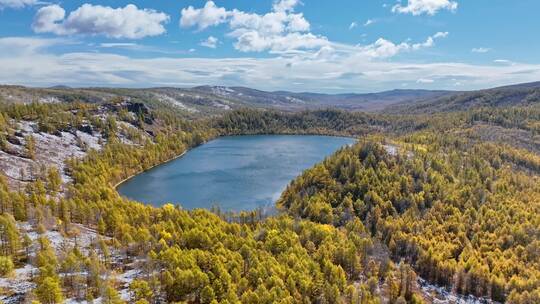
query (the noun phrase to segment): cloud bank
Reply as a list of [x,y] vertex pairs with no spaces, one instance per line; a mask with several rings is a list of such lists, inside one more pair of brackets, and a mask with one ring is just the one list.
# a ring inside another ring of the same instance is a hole
[[[15,38],[0,38],[0,65],[5,68],[0,69],[0,83],[45,86],[60,84],[75,86],[114,86],[123,87],[176,86],[192,86],[204,84],[247,86],[267,90],[281,90],[331,92],[366,92],[406,86],[410,88],[435,83],[439,89],[476,89],[512,83],[525,82],[540,78],[540,65],[516,63],[510,64],[476,65],[450,62],[434,63],[409,63],[365,60],[364,54],[351,53],[346,56],[302,54],[286,57],[262,58],[178,58],[169,57],[140,58],[104,53],[91,53],[79,52],[56,54],[52,52],[53,47],[67,42],[59,39]],[[14,45],[18,49],[15,54]]]

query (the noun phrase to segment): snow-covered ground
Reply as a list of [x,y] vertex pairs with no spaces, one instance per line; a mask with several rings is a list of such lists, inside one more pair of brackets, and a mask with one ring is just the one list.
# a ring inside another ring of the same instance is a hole
[[393,156],[397,155],[398,150],[396,145],[386,144],[382,146],[386,151],[389,154]]
[[[186,105],[180,101],[167,95],[163,94],[157,94],[157,93],[153,95],[159,100],[159,101],[167,103],[177,107],[188,112],[195,113],[200,111],[195,108],[191,107],[190,107]],[[181,97],[185,94],[180,94]]]
[[435,304],[495,304],[499,303],[488,299],[475,297],[471,295],[466,296],[457,294],[450,291],[443,287],[432,284],[421,278],[418,278],[418,284],[423,293],[430,298],[431,302]]
[[[7,143],[10,154],[0,150],[0,169],[8,178],[12,185],[18,184],[19,188],[22,183],[35,179],[35,176],[43,165],[47,167],[55,166],[59,171],[64,183],[70,182],[71,178],[65,174],[66,160],[70,158],[81,158],[85,156],[88,149],[101,149],[100,142],[103,142],[100,134],[93,134],[93,135],[76,130],[73,134],[69,132],[61,132],[56,135],[40,132],[36,122],[28,121],[21,121],[16,124],[15,132],[16,138],[21,144],[17,144]],[[35,144],[35,159],[33,160],[26,157],[26,138],[29,136],[33,137]]]
[[107,237],[101,236],[94,230],[78,224],[72,224],[72,232],[75,228],[77,231],[76,235],[69,237],[60,233],[58,230],[49,230],[42,234],[38,234],[35,228],[27,222],[18,223],[20,233],[26,233],[33,243],[36,248],[32,248],[35,252],[37,249],[37,241],[39,237],[43,236],[47,238],[54,249],[59,252],[67,248],[72,248],[76,245],[83,253],[87,253],[89,248],[97,239],[101,238],[105,240],[110,239]]
[[232,94],[230,93],[234,93],[236,92],[232,89],[228,87],[220,86],[215,86],[211,88],[212,93],[216,95],[224,96],[228,96]]
[[214,101],[212,102],[212,106],[226,110],[230,110],[232,108],[227,104],[221,103]]
[[[71,129],[67,132],[60,132],[53,134],[40,132],[36,121],[11,121],[11,129],[5,151],[0,151],[0,173],[6,176],[11,189],[17,190],[23,188],[27,182],[35,180],[42,167],[57,167],[65,185],[72,180],[66,173],[66,160],[73,158],[83,158],[90,149],[100,150],[107,141],[87,123],[90,128]],[[38,241],[39,237],[46,237],[59,258],[76,246],[84,254],[89,254],[90,250],[99,247],[97,243],[99,239],[109,242],[110,238],[100,235],[96,230],[77,224],[71,224],[68,234],[63,233],[57,223],[45,220],[44,225],[47,229],[43,234],[38,233],[36,223],[19,222],[18,226],[21,237],[28,236],[32,243],[28,250],[29,256],[28,263],[23,265],[17,264],[15,270],[8,276],[0,279],[0,302],[7,303],[23,303],[35,287],[34,277],[39,274],[39,270],[35,267],[35,256],[39,249]],[[125,259],[123,253],[113,248],[109,247],[111,264],[121,268],[124,273],[106,272],[102,274],[103,279],[113,280],[124,300],[129,300],[128,288],[131,281],[140,275],[140,262],[124,265]],[[138,132],[144,136],[150,136],[134,125],[117,119],[118,127],[117,135],[124,142],[134,145],[128,138],[129,134]],[[26,139],[32,137],[35,143],[35,155],[33,159],[28,158],[28,153]],[[96,119],[106,120],[110,113],[104,110],[95,114]],[[65,303],[78,303],[73,299],[68,299]],[[101,303],[99,298],[92,303]]]
[[300,104],[304,104],[307,103],[303,100],[298,98],[287,96],[286,99],[291,102],[294,103]]
[[51,96],[44,96],[39,99],[40,104],[41,103],[60,103],[63,101],[58,98],[59,97]]
[[7,304],[14,303],[20,303],[26,293],[34,289],[36,285],[31,281],[32,277],[38,273],[38,269],[33,266],[27,263],[24,267],[16,269],[13,274],[6,278],[0,278],[0,289],[2,289],[2,295],[0,295],[0,299],[3,303]]
[[[106,240],[111,239],[105,236],[101,236],[94,230],[78,224],[72,224],[72,232],[75,228],[78,232],[76,236],[68,237],[56,230],[49,230],[42,234],[38,234],[34,225],[27,222],[19,222],[18,227],[21,235],[26,234],[32,241],[32,245],[30,251],[30,261],[32,261],[38,250],[38,244],[37,239],[42,236],[46,237],[50,242],[51,246],[58,254],[77,245],[83,254],[88,254],[89,250],[99,238]],[[0,301],[7,303],[21,303],[28,293],[32,292],[36,285],[32,279],[39,274],[39,270],[31,264],[26,264],[14,270],[12,274],[4,278],[0,278]],[[122,293],[124,301],[129,299],[128,287],[132,280],[140,274],[140,270],[134,269],[111,277],[121,286]],[[120,259],[116,250],[110,250],[113,255],[111,259],[116,260]],[[74,299],[68,299],[65,303],[86,303],[84,302],[78,302]],[[105,279],[110,277],[107,273],[102,277]],[[98,300],[93,303],[100,303]]]
[[97,134],[95,135],[91,135],[87,133],[77,130],[76,133],[76,137],[77,137],[86,145],[88,150],[89,149],[99,150],[101,149],[101,145],[99,144],[101,137],[101,135]]
[[[0,300],[6,303],[20,303],[25,298],[26,294],[32,291],[37,286],[33,281],[33,277],[39,274],[39,270],[34,266],[30,264],[26,264],[21,267],[14,270],[12,274],[4,278],[0,278],[0,289],[2,290]],[[75,238],[68,238],[62,235],[57,231],[48,231],[43,234],[51,242],[51,246],[58,252],[67,246],[74,246],[75,242]],[[22,235],[26,234],[33,241],[30,252],[31,257],[35,256],[38,249],[38,245],[37,240],[40,236],[29,222],[18,222],[19,231]],[[90,229],[77,225],[76,226],[80,231],[77,241],[78,246],[85,252],[90,245],[98,236],[96,232]]]

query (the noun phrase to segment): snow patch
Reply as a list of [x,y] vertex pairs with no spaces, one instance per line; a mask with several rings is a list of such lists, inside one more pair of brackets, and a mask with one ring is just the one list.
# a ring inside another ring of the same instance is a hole
[[[159,101],[167,103],[177,107],[188,112],[195,113],[200,111],[196,109],[188,106],[176,99],[164,94],[154,94],[155,96]],[[182,98],[184,95],[182,92],[180,95]]]
[[54,96],[43,96],[45,97],[41,97],[39,100],[40,103],[60,103],[63,101],[58,98]]
[[[59,231],[51,230],[47,231],[43,234],[38,234],[32,226],[28,222],[18,223],[19,229],[23,232],[27,233],[28,237],[33,241],[33,245],[37,247],[37,241],[39,237],[44,236],[49,240],[52,247],[58,252],[66,248],[71,248],[77,245],[81,250],[81,251],[86,253],[91,245],[101,236],[94,230],[78,224],[72,224],[72,227],[78,229],[78,234],[73,237],[69,237],[62,235]],[[101,238],[106,240],[109,238],[103,236]]]
[[35,267],[28,264],[21,268],[15,269],[14,273],[8,278],[0,278],[0,289],[9,291],[4,295],[0,296],[0,300],[7,304],[10,303],[20,303],[21,299],[24,298],[24,295],[29,292],[36,287],[35,283],[31,282],[32,277],[38,273],[38,269]]
[[101,136],[99,135],[91,135],[87,133],[77,130],[76,132],[76,136],[86,145],[88,149],[101,150],[101,146],[99,143]]
[[225,96],[229,96],[230,94],[235,92],[234,90],[228,87],[218,86],[216,86],[211,88],[212,93],[216,95]]
[[383,145],[383,147],[386,151],[386,152],[392,156],[396,156],[398,151],[397,146],[388,144]]
[[305,104],[305,101],[298,98],[287,96],[286,99],[291,102],[293,103],[304,104]]
[[212,104],[214,107],[220,108],[225,110],[229,110],[232,108],[229,105],[220,103],[213,101]]
[[424,293],[430,297],[432,297],[431,302],[437,304],[498,304],[498,302],[493,301],[489,299],[475,297],[472,295],[464,296],[466,295],[461,295],[448,291],[446,288],[431,284],[422,278],[418,278],[418,283],[421,289]]

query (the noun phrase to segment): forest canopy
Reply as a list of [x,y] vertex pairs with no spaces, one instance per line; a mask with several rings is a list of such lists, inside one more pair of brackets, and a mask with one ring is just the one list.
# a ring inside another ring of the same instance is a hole
[[[0,275],[8,277],[28,263],[37,270],[32,281],[36,288],[26,297],[44,303],[59,303],[66,299],[89,300],[100,298],[108,303],[120,303],[122,287],[112,274],[138,270],[136,278],[128,283],[129,300],[134,303],[174,302],[201,303],[420,303],[426,301],[418,286],[417,275],[432,283],[447,287],[457,293],[513,303],[536,303],[540,301],[540,158],[534,142],[521,141],[514,134],[538,134],[540,113],[537,108],[499,108],[429,115],[402,115],[354,113],[331,109],[297,113],[244,109],[198,120],[187,120],[170,113],[115,101],[104,105],[91,105],[83,103],[55,104],[3,105],[0,114],[1,147],[4,152],[15,143],[18,121],[35,121],[39,132],[53,135],[90,129],[102,136],[102,149],[86,148],[84,158],[70,158],[63,173],[52,167],[36,170],[35,179],[18,189],[11,186],[7,178],[0,179]],[[126,178],[170,159],[217,136],[241,134],[320,134],[357,136],[360,143],[340,150],[292,181],[279,200],[280,214],[266,217],[254,211],[233,214],[210,210],[186,210],[171,204],[158,208],[127,200],[115,191],[114,185]],[[97,238],[84,249],[77,239],[82,228],[94,231]],[[24,159],[32,160],[40,151],[33,141],[23,139]],[[48,237],[52,231],[74,241],[72,246],[55,247]],[[479,126],[500,127],[508,137],[486,135]],[[32,240],[23,223],[37,233]],[[62,173],[71,179],[63,185]]]

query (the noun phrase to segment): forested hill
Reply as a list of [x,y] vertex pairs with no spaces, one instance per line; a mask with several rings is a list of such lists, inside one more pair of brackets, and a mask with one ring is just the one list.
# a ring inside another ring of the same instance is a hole
[[461,92],[447,95],[404,103],[398,103],[384,109],[384,112],[396,114],[403,113],[431,113],[457,111],[462,111],[484,107],[500,107],[519,106],[540,105],[540,82],[529,83],[507,86],[484,90],[465,92]]
[[[372,236],[388,245],[394,259],[411,263],[423,278],[449,287],[460,293],[468,293],[510,303],[535,303],[540,295],[540,202],[540,157],[523,151],[489,144],[472,144],[468,139],[422,131],[392,142],[365,140],[353,147],[344,149],[303,174],[291,183],[278,202],[279,206],[291,215],[339,227],[356,218],[360,219]],[[532,170],[535,174],[513,169],[517,167]]]

